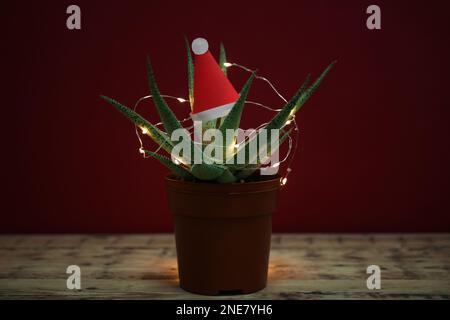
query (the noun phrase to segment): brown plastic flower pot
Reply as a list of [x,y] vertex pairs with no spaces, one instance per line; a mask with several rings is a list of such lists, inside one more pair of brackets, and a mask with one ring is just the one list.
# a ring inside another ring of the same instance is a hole
[[195,293],[209,295],[232,294],[243,294],[255,292],[266,287],[271,237],[272,215],[275,211],[280,181],[278,177],[263,181],[230,184],[198,183],[181,181],[168,177],[166,181],[170,209],[175,219],[175,232],[180,286],[187,291]]

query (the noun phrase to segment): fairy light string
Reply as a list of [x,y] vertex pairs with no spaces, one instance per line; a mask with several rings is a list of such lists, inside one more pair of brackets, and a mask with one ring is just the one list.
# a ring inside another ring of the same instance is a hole
[[[287,120],[284,127],[291,124],[293,121],[294,125],[295,137],[295,142],[293,145],[293,150],[292,155],[289,160],[285,175],[281,177],[280,182],[282,186],[286,185],[288,179],[287,178],[291,171],[292,171],[291,166],[297,150],[298,146],[299,134],[299,130],[298,125],[295,119],[295,115],[292,115],[290,119]],[[287,99],[279,92],[269,79],[262,76],[256,75],[255,78],[263,81],[267,83],[281,100],[285,103],[287,103]],[[231,67],[236,67],[253,74],[253,70],[245,66],[235,63],[225,62],[224,66],[228,68]],[[282,162],[286,161],[291,153],[292,149],[292,138],[289,134],[289,147],[288,152],[285,158],[272,166],[279,166]],[[277,112],[281,111],[281,109],[275,109],[264,105],[260,103],[250,102],[256,105],[272,111]]]
[[[286,122],[283,128],[292,124],[294,124],[295,139],[293,139],[289,133],[288,140],[288,151],[283,159],[271,165],[274,168],[278,167],[284,162],[288,161],[286,172],[280,179],[281,186],[286,185],[288,176],[292,171],[291,166],[298,147],[299,133],[299,129],[294,115],[292,115]],[[285,103],[287,103],[286,99],[276,88],[271,82],[270,80],[262,76],[256,75],[255,78],[266,82],[277,96]],[[139,130],[138,126],[135,126],[135,133],[140,146],[139,151],[145,159],[149,157],[144,150],[144,145]],[[273,108],[259,102],[251,101],[247,101],[244,103],[254,105],[273,112],[278,112],[283,109]],[[224,66],[228,68],[235,67],[250,73],[254,71],[242,65],[235,63],[225,62]],[[180,103],[185,103],[190,100],[183,98],[170,95],[162,94],[161,97],[176,100]],[[136,111],[139,105],[145,100],[152,98],[152,95],[147,95],[138,99],[135,104],[133,110]],[[263,123],[255,129],[253,129],[251,133],[244,138],[249,139],[253,133],[260,129],[265,127],[268,123]],[[140,127],[142,134],[148,134],[148,129]],[[192,119],[188,117],[180,121],[181,124]],[[245,140],[238,143],[235,147],[237,148],[247,141]],[[162,144],[153,152],[156,153],[160,151],[162,147]],[[190,133],[194,126],[192,125],[186,128]],[[162,126],[162,122],[157,122],[154,127]]]

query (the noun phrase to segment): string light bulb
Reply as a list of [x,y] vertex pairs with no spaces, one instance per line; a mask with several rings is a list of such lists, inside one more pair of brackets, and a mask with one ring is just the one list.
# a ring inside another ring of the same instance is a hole
[[287,125],[291,124],[291,122],[293,121],[289,120],[287,121],[286,121],[285,125]]
[[145,152],[143,148],[141,148],[143,147],[139,148],[139,153],[146,155],[145,154]]
[[285,177],[281,179],[281,184],[282,186],[286,185],[287,181],[287,177]]
[[148,133],[148,129],[144,127],[142,129],[141,127],[142,133],[143,134],[147,134]]
[[182,98],[175,98],[181,103],[183,103],[187,101],[186,99]]
[[174,159],[174,163],[177,165],[181,164],[179,163],[181,162],[177,159]]
[[228,62],[224,62],[223,65],[228,68],[229,66],[230,68],[233,64]]

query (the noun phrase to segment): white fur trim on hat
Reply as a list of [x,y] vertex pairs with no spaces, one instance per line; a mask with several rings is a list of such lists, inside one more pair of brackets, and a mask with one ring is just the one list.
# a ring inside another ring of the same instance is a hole
[[230,111],[234,105],[236,103],[234,102],[227,104],[207,110],[197,113],[193,114],[193,113],[190,114],[193,121],[208,121],[214,119],[215,119],[226,116]]

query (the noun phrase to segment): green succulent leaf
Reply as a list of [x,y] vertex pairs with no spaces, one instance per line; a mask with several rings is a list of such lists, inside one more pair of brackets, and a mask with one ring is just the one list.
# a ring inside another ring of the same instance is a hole
[[212,119],[214,120],[202,121],[202,127],[203,131],[207,130],[208,129],[216,128],[217,120],[218,119]]
[[[235,174],[236,179],[240,180],[248,177],[261,167],[262,163],[258,162],[258,164],[256,165],[250,165],[245,167]],[[286,132],[284,132],[279,141],[279,148],[283,143],[289,136],[292,130],[293,129],[291,129]],[[273,154],[277,149],[272,150],[270,145],[269,144],[268,150],[268,154],[273,155]]]
[[150,60],[148,57],[147,64],[147,68],[149,87],[157,110],[165,129],[170,137],[174,130],[182,128],[181,124],[179,122],[176,117],[163,98],[162,98],[158,88],[156,82]]
[[[242,113],[246,98],[253,80],[256,74],[256,71],[254,71],[245,84],[242,89],[239,97],[235,104],[226,117],[225,117],[220,126],[219,129],[222,133],[223,137],[226,137],[226,132],[228,128],[234,130],[238,129],[240,122]],[[225,159],[229,158],[230,154],[234,153],[234,141],[227,141],[228,144],[223,145],[224,150],[223,154]]]
[[226,57],[226,53],[225,48],[223,44],[224,43],[220,43],[220,47],[219,62],[220,67],[223,73],[227,76],[227,68],[225,65],[226,61],[227,63]]
[[186,180],[191,180],[194,178],[192,174],[187,170],[171,161],[172,160],[155,152],[147,151],[149,150],[144,150],[146,154],[156,159],[165,166],[173,173],[178,176]]
[[107,102],[116,108],[116,109],[137,126],[144,130],[144,127],[147,131],[147,135],[149,136],[159,145],[166,151],[169,153],[172,151],[173,146],[172,142],[165,132],[163,132],[156,127],[141,116],[136,112],[132,110],[113,99],[106,96],[101,95],[100,97]]
[[286,121],[290,119],[305,103],[308,100],[335,63],[335,61],[328,66],[311,86],[307,90],[306,87],[309,82],[310,76],[309,74],[301,87],[294,96],[283,108],[269,123],[266,127],[267,130],[274,129],[280,129],[285,125]]
[[191,173],[197,178],[201,180],[210,181],[216,180],[216,179],[220,177],[227,168],[223,166],[215,164],[207,164],[201,163],[203,164],[194,164],[191,168]]
[[188,89],[189,99],[191,110],[192,111],[193,110],[194,100],[194,66],[191,51],[191,49],[187,38],[185,38],[186,49],[187,55],[188,77]]

